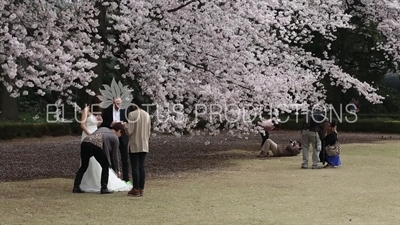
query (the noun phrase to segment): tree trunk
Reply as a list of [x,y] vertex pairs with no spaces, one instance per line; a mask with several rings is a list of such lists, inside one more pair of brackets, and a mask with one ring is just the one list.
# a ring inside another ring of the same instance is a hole
[[[95,92],[97,93],[95,94],[100,94],[99,89],[102,87],[103,79],[105,73],[105,69],[103,57],[103,50],[96,61],[97,65],[94,69],[94,71],[98,76],[97,78],[93,79],[90,85],[91,90]],[[101,39],[107,38],[106,35],[106,17],[107,7],[103,6],[101,2],[97,2],[96,4],[96,8],[100,11],[99,15],[97,17],[99,24],[98,30],[98,34],[102,37]],[[102,41],[95,38],[93,40],[97,42]]]
[[8,92],[3,84],[4,83],[0,83],[1,87],[0,86],[1,92],[1,111],[0,116],[2,119],[9,120],[18,120],[19,115],[18,114],[18,100],[19,99],[10,97],[10,93]]
[[[340,47],[340,51],[338,55],[338,64],[340,68],[346,72],[348,72],[345,67],[345,65],[347,54],[347,45],[346,47],[347,39],[347,33],[345,29],[341,29],[339,32]],[[346,111],[345,110],[345,106],[346,104],[343,105],[342,101],[342,97],[343,93],[340,88],[334,88],[333,91],[334,99],[333,104],[334,108],[338,113]]]

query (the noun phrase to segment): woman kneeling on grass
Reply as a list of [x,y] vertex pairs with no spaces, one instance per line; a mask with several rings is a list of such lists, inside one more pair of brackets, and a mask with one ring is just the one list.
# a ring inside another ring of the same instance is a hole
[[[332,146],[335,145],[338,140],[337,127],[337,121],[336,119],[332,119],[332,120],[330,123],[330,125],[327,136],[325,137],[323,141],[324,143],[324,147],[328,146]],[[340,166],[341,164],[340,154],[335,156],[329,156],[324,152],[325,158],[324,162],[325,160],[327,163],[328,164],[323,167],[327,168],[332,168]],[[321,151],[326,151],[325,150],[325,147],[324,149]]]

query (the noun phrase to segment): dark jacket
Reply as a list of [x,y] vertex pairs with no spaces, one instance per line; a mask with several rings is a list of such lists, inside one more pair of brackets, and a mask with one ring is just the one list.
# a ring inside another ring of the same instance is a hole
[[[111,105],[111,106],[103,110],[102,117],[103,121],[100,127],[104,127],[111,128],[111,124],[113,121],[113,105]],[[127,123],[128,122],[127,117],[129,113],[129,111],[125,109],[120,109],[120,120]],[[124,145],[128,145],[129,141],[129,139],[128,137],[124,132],[119,139],[123,142]]]

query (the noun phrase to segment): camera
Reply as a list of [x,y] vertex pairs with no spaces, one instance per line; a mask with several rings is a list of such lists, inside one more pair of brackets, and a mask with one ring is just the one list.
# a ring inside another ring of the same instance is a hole
[[301,147],[301,142],[300,142],[296,140],[290,140],[291,147],[296,147],[294,146],[298,145],[298,150],[299,150],[303,149]]

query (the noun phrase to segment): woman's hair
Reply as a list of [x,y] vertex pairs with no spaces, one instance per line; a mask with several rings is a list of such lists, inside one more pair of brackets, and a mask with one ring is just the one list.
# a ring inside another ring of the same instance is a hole
[[121,131],[121,133],[124,133],[125,131],[124,125],[120,123],[114,123],[111,128],[112,129],[116,131]]
[[333,118],[332,118],[330,122],[330,127],[336,127],[338,122],[337,119]]
[[144,103],[144,99],[143,96],[139,95],[136,95],[133,100],[134,105],[135,104],[140,108],[142,108],[142,104]]
[[98,114],[102,112],[100,111],[102,111],[100,106],[102,102],[98,96],[96,95],[97,96],[93,96],[90,101],[89,107],[89,111],[95,114]]
[[332,118],[331,122],[330,120],[330,125],[329,127],[330,129],[329,128],[330,132],[329,133],[337,131],[336,130],[338,121],[336,119]]

